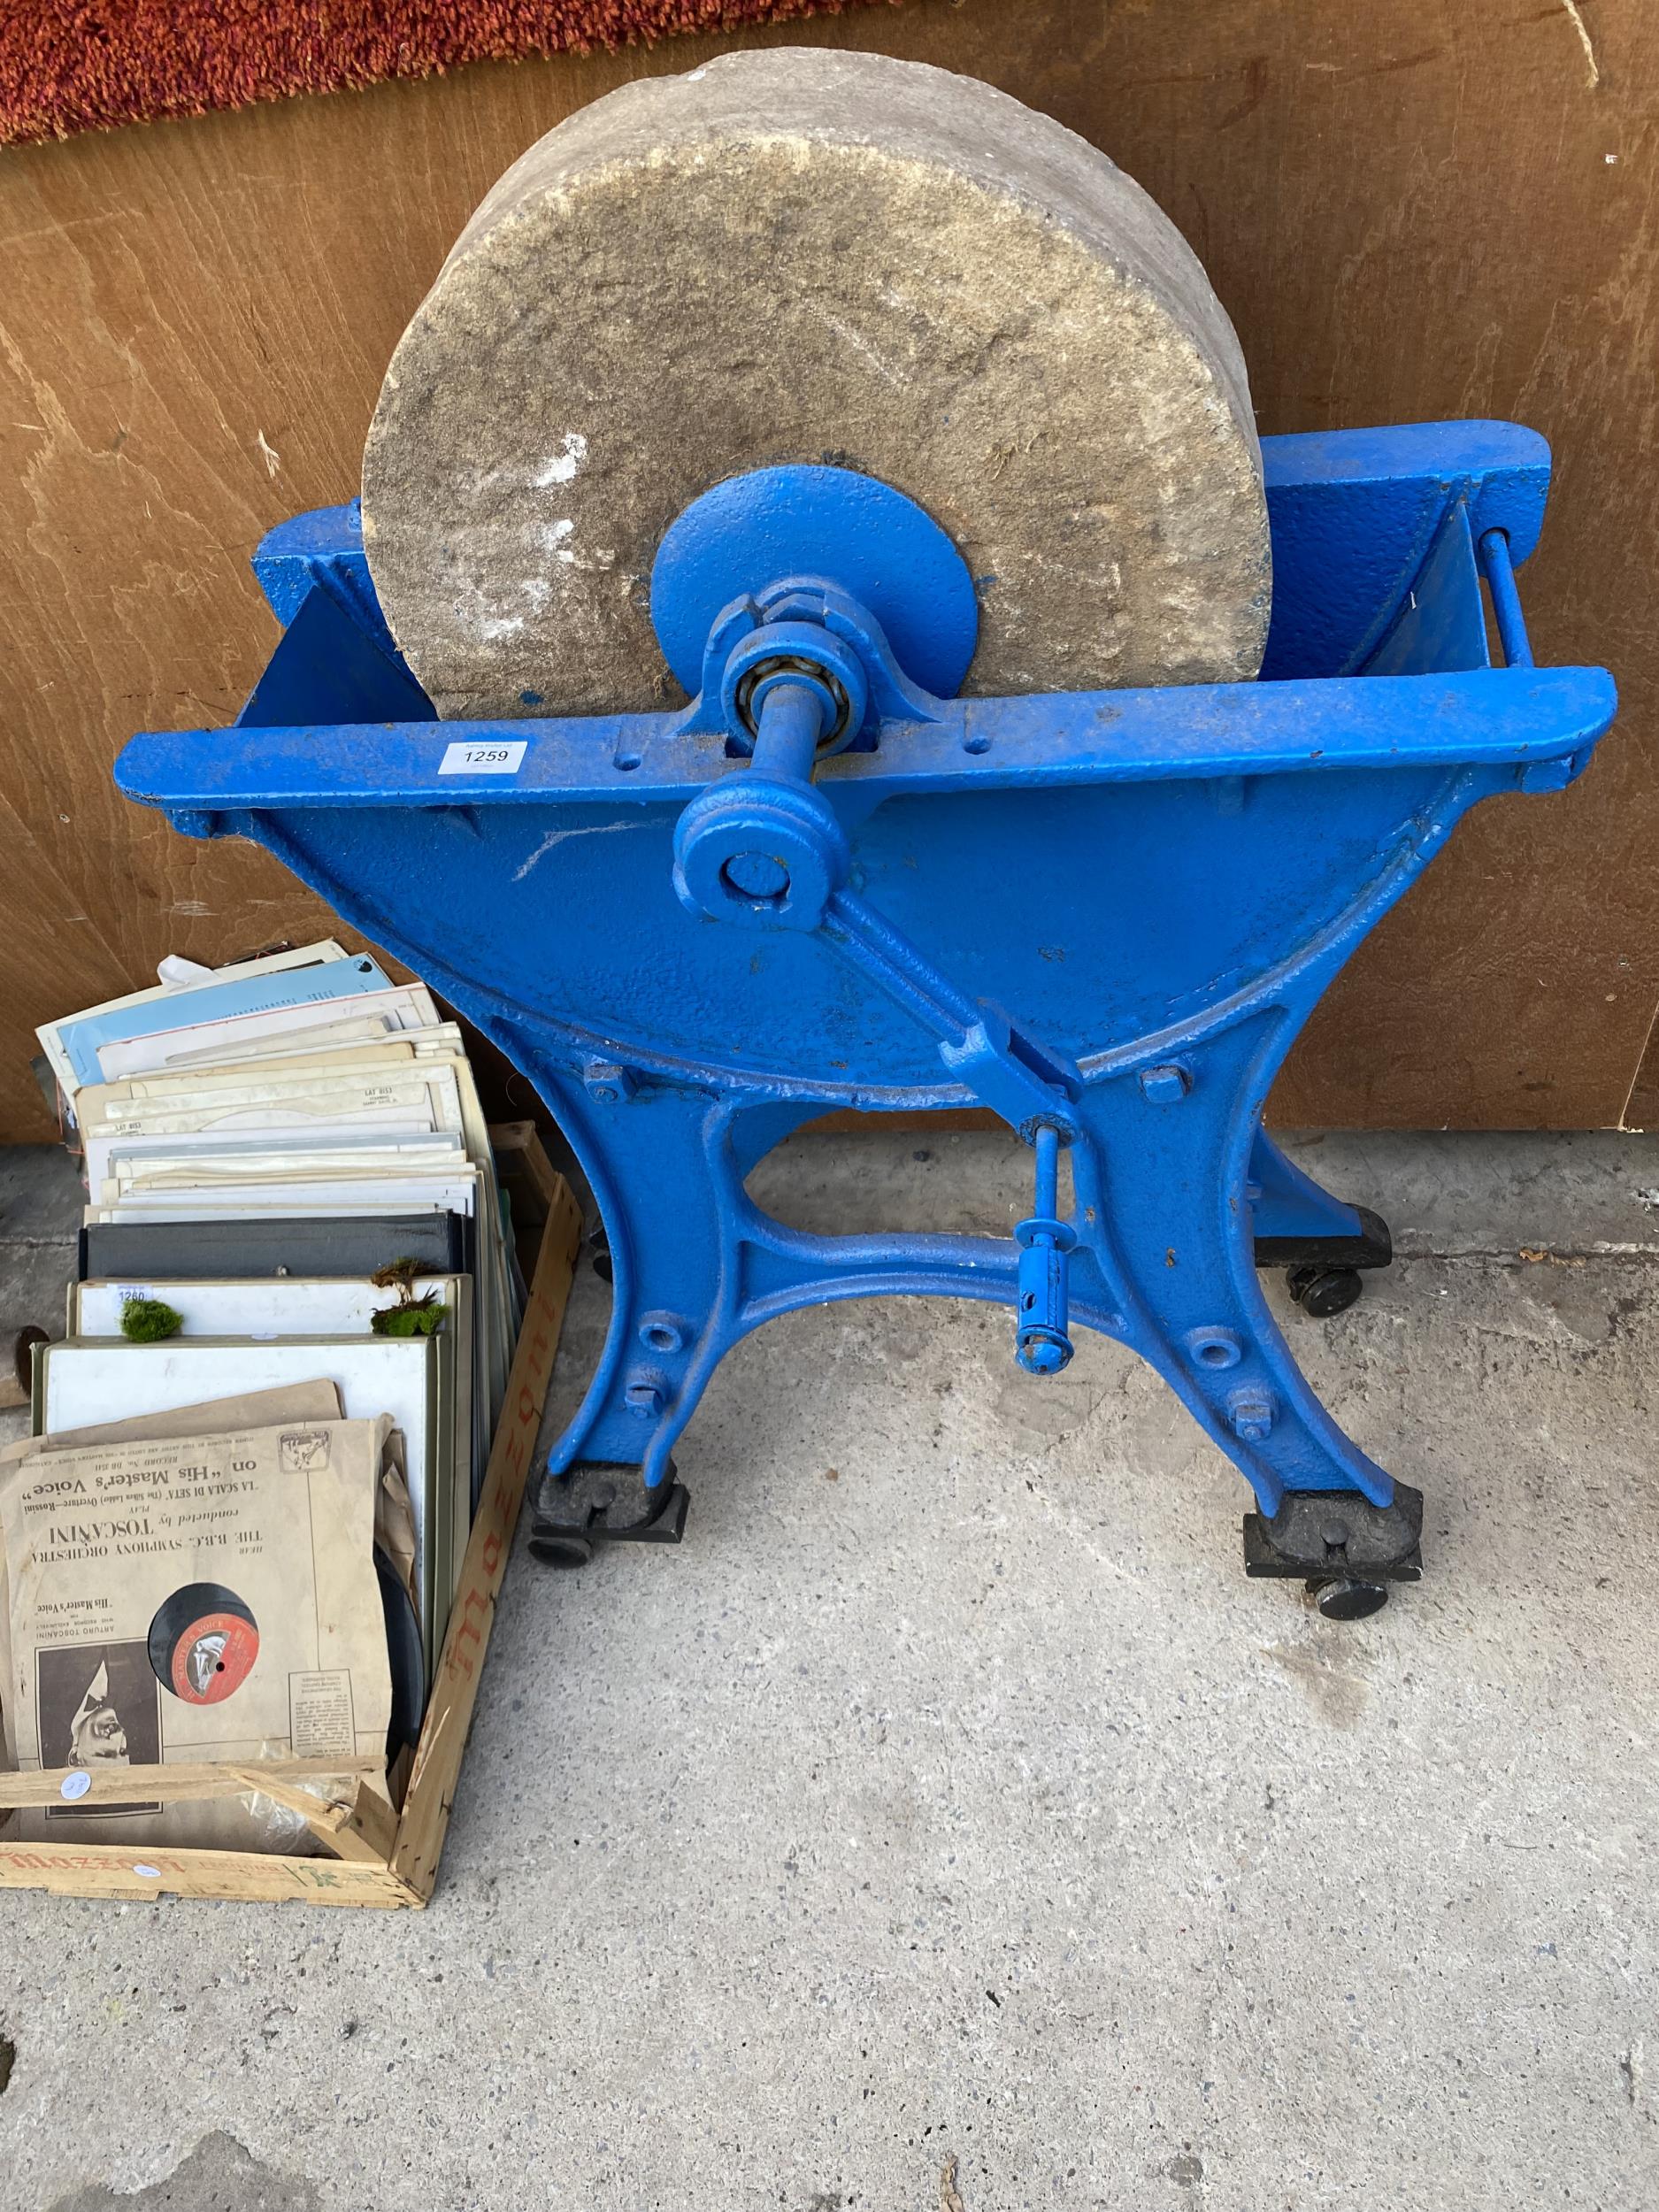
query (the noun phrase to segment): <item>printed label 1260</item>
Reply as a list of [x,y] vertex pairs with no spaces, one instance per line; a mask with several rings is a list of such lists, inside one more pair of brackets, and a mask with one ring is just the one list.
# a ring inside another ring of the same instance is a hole
[[448,745],[439,767],[439,775],[515,775],[520,771],[526,749],[526,741],[497,743],[457,742]]

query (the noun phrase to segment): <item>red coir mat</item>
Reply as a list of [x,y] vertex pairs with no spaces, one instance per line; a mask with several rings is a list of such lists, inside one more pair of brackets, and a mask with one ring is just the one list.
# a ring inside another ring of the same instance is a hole
[[717,33],[872,4],[874,0],[0,0],[0,143],[65,137],[87,129],[237,107],[297,93],[362,87],[385,79],[423,76],[472,62],[644,42],[680,32]]

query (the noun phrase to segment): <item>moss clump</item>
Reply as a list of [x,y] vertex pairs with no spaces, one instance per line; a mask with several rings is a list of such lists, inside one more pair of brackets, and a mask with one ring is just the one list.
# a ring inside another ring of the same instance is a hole
[[157,1299],[130,1297],[123,1302],[119,1324],[122,1335],[129,1340],[140,1343],[151,1343],[165,1340],[177,1335],[183,1325],[183,1317],[168,1304]]
[[420,1300],[411,1301],[375,1312],[371,1317],[372,1332],[384,1336],[403,1338],[433,1335],[438,1331],[447,1310],[445,1303],[434,1292]]
[[383,1336],[407,1338],[435,1334],[448,1309],[434,1291],[417,1300],[413,1294],[414,1282],[420,1271],[420,1263],[411,1256],[390,1262],[370,1276],[374,1287],[397,1290],[398,1304],[374,1313],[371,1318],[372,1332]]

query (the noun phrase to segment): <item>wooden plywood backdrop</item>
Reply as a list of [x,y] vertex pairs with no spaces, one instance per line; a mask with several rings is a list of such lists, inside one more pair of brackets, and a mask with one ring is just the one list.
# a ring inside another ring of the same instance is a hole
[[[1586,781],[1561,797],[1491,801],[1332,990],[1275,1096],[1280,1121],[1505,1126],[1603,1125],[1659,1106],[1659,1063],[1643,1067],[1659,1000],[1659,783],[1655,780],[1655,296],[1659,282],[1659,10],[1630,0],[916,0],[743,39],[868,46],[978,73],[1087,134],[1140,180],[1192,240],[1240,330],[1263,433],[1478,414],[1517,417],[1548,434],[1558,456],[1553,510],[1528,588],[1539,657],[1610,664],[1623,688],[1622,720]],[[146,980],[168,949],[210,960],[327,926],[326,912],[255,849],[188,842],[113,794],[108,766],[131,731],[228,720],[274,640],[246,557],[270,524],[354,490],[364,434],[389,351],[471,209],[506,165],[565,114],[634,73],[693,67],[715,42],[680,40],[649,51],[470,69],[450,77],[123,131],[0,154],[0,1138],[50,1133],[27,1070],[37,1020]]]

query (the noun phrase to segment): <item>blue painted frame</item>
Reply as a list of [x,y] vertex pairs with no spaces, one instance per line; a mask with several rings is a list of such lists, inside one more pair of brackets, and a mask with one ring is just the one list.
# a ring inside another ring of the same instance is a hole
[[[1129,1345],[1156,1366],[1274,1515],[1288,1492],[1356,1492],[1386,1507],[1393,1480],[1340,1432],[1306,1384],[1260,1293],[1255,1237],[1356,1233],[1358,1217],[1293,1167],[1261,1128],[1272,1078],[1331,976],[1432,859],[1469,807],[1498,791],[1554,791],[1582,772],[1617,707],[1605,671],[1532,666],[1511,574],[1537,542],[1549,473],[1544,442],[1514,425],[1455,422],[1264,442],[1276,602],[1262,681],[1248,685],[937,701],[882,714],[872,747],[819,762],[810,788],[851,855],[848,897],[892,926],[960,1002],[1006,1007],[1071,1087],[1071,1317]],[[994,1238],[806,1235],[763,1215],[743,1187],[753,1165],[789,1132],[826,1110],[933,1111],[991,1094],[890,992],[872,991],[833,930],[756,933],[688,912],[672,889],[675,830],[693,801],[751,774],[707,701],[649,716],[441,724],[386,634],[350,507],[301,517],[270,534],[253,565],[286,633],[235,729],[137,736],[116,764],[119,787],[190,834],[250,836],[472,1019],[534,1082],[575,1148],[604,1220],[613,1267],[613,1316],[598,1371],[550,1461],[635,1463],[657,1486],[706,1383],[733,1343],[793,1306],[877,1294],[949,1294],[1016,1303],[1020,1248]],[[513,777],[445,773],[450,747],[513,741],[527,749]],[[1508,664],[1490,665],[1481,575],[1488,577]]]

